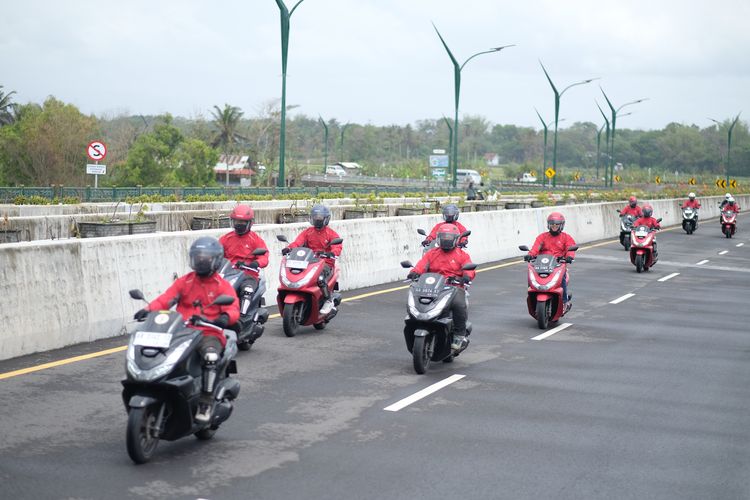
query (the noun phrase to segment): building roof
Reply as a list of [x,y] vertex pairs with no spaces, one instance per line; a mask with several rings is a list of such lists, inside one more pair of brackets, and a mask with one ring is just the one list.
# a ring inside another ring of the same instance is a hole
[[356,163],[354,162],[337,162],[336,165],[340,165],[342,167],[346,169],[361,169],[362,167]]

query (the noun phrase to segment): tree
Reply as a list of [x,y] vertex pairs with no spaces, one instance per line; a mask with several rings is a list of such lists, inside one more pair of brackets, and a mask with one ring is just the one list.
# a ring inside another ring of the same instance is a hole
[[2,92],[3,86],[0,86],[0,127],[11,124],[15,121],[15,113],[17,105],[11,102],[11,96],[17,92],[13,91],[7,93]]

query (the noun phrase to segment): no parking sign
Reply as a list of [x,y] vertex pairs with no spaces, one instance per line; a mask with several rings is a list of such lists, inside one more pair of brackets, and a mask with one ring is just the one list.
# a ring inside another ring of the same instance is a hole
[[107,150],[106,145],[101,141],[93,141],[88,144],[87,149],[87,154],[90,159],[94,161],[102,161],[106,158]]

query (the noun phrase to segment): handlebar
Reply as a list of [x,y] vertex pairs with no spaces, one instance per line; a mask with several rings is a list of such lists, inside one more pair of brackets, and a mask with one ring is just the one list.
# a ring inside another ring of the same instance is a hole
[[214,324],[206,319],[196,319],[192,317],[187,322],[191,324],[197,326],[207,327],[223,333],[224,328]]

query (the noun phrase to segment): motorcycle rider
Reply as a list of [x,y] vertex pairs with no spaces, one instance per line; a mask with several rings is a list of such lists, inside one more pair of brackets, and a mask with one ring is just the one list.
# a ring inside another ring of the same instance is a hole
[[732,195],[730,193],[726,193],[725,195],[725,199],[720,203],[720,210],[721,212],[724,208],[724,207],[728,202],[730,198],[733,199]]
[[452,349],[461,350],[467,346],[466,322],[468,317],[464,285],[474,279],[476,271],[463,271],[462,266],[471,262],[470,255],[457,246],[461,233],[455,224],[444,223],[438,227],[437,238],[439,246],[427,251],[407,275],[407,279],[416,279],[424,272],[436,272],[447,278],[461,279],[461,284],[457,288],[457,293],[451,305],[451,309],[453,317],[453,336]]
[[259,248],[268,250],[265,241],[256,233],[251,230],[254,219],[254,211],[250,206],[241,204],[235,207],[230,214],[230,218],[234,230],[225,234],[218,240],[224,250],[224,256],[234,264],[241,262],[255,268],[255,273],[244,269],[244,277],[238,287],[241,294],[250,298],[259,285],[259,269],[268,266],[268,254],[258,255],[253,255],[253,251]]
[[631,215],[637,218],[642,216],[642,212],[641,207],[638,206],[637,198],[634,196],[630,196],[627,204],[624,208],[619,211],[621,216],[627,215]]
[[[647,226],[651,229],[661,230],[659,222],[652,216],[653,212],[652,205],[647,204],[642,207],[642,217],[636,220],[633,225],[634,228],[643,225]],[[656,238],[654,238],[653,243],[653,248],[654,258],[658,256]]]
[[700,202],[696,199],[696,195],[693,191],[688,194],[688,199],[683,203],[681,208],[692,208],[696,210],[700,209],[702,207],[701,206]]
[[[151,302],[144,308],[135,313],[134,318],[139,321],[145,319],[149,311],[168,309],[176,301],[176,310],[187,320],[192,317],[199,316],[218,326],[225,328],[238,320],[239,316],[238,300],[227,306],[209,305],[220,295],[236,296],[233,287],[216,273],[223,259],[223,249],[219,241],[212,237],[204,236],[194,241],[189,250],[190,267],[193,271],[176,280],[164,293]],[[195,418],[196,422],[207,423],[211,419],[214,385],[216,378],[216,365],[226,344],[226,337],[212,328],[192,327],[201,330],[203,334],[198,350],[203,361],[203,388]],[[203,308],[197,307],[196,303],[202,304]]]
[[[468,230],[458,221],[460,211],[457,205],[453,204],[448,204],[443,207],[442,212],[443,218],[445,222],[436,224],[422,243],[422,246],[427,246],[436,239],[439,228],[445,223],[451,224],[457,227],[461,235]],[[468,237],[464,237],[459,240],[458,245],[464,247],[468,244]]]
[[[559,212],[551,212],[547,218],[548,231],[538,235],[525,260],[530,260],[535,258],[540,254],[550,254],[557,258],[566,257],[566,263],[572,263],[576,253],[568,251],[568,247],[576,245],[574,239],[567,233],[563,232],[565,224],[565,218],[563,214]],[[572,293],[568,293],[568,278],[567,273],[563,276],[561,285],[563,290],[563,304],[568,303],[572,298]],[[633,202],[635,197],[630,197]]]
[[321,315],[326,315],[330,313],[334,306],[328,285],[328,281],[333,271],[334,257],[340,255],[342,250],[342,244],[330,245],[331,241],[340,236],[328,226],[331,215],[330,209],[322,204],[317,204],[312,207],[310,214],[310,227],[302,231],[295,240],[282,250],[283,255],[289,254],[293,248],[303,246],[319,253],[326,261],[318,283],[325,299],[324,303],[320,310]]

